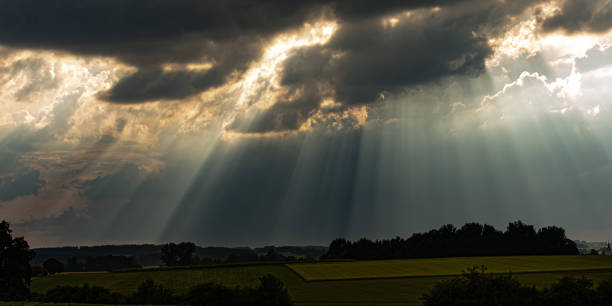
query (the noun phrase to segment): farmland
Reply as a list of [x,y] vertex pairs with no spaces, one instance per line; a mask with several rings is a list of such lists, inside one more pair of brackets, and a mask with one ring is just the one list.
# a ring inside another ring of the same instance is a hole
[[[231,286],[257,286],[259,276],[270,274],[276,276],[286,284],[293,299],[299,305],[366,305],[370,304],[389,305],[420,305],[419,298],[437,282],[457,274],[469,266],[484,264],[493,272],[506,272],[512,270],[520,281],[541,287],[547,286],[563,276],[585,276],[596,281],[612,279],[612,258],[600,256],[526,256],[522,257],[495,257],[428,259],[321,263],[281,265],[262,265],[206,268],[185,270],[143,271],[116,273],[67,273],[33,279],[32,292],[43,292],[58,285],[78,285],[87,283],[106,287],[114,291],[126,294],[133,292],[143,280],[152,279],[176,292],[183,292],[191,286],[205,282],[213,282]],[[295,272],[299,270],[304,274],[300,276]]]
[[612,269],[612,257],[608,256],[502,256],[498,257],[472,257],[395,260],[360,261],[356,262],[336,262],[304,264],[289,264],[288,266],[307,281],[326,280],[383,278],[411,277],[444,276],[459,275],[467,266],[486,266],[488,272],[497,273],[513,272],[518,273],[541,272],[576,271]]

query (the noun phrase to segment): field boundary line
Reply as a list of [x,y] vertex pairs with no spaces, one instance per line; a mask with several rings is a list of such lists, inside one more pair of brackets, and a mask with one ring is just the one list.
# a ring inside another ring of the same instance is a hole
[[[107,273],[121,273],[144,272],[158,272],[171,271],[194,270],[202,270],[211,269],[230,268],[242,267],[263,266],[282,266],[287,264],[283,262],[273,263],[275,262],[252,262],[250,263],[242,263],[220,264],[211,265],[193,266],[164,267],[154,268],[130,269],[110,271],[104,271]],[[85,273],[90,273],[88,272],[82,272]]]
[[[298,275],[300,278],[306,282],[324,282],[347,281],[374,280],[382,280],[405,279],[437,278],[446,278],[450,277],[461,276],[464,272],[449,274],[427,275],[410,275],[396,276],[374,277],[362,277],[340,278],[318,279],[307,279],[303,277],[300,273],[294,270],[288,266],[288,268]],[[499,275],[505,275],[510,274],[514,275],[535,274],[542,274],[549,273],[554,274],[558,273],[575,272],[612,272],[612,268],[603,268],[599,269],[589,269],[567,270],[552,270],[534,271],[514,272],[510,271],[506,272],[492,272],[486,274]]]

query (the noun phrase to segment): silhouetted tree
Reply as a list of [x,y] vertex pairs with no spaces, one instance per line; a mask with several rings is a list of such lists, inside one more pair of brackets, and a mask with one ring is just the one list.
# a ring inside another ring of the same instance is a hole
[[[520,220],[515,222],[509,223],[505,234],[507,246],[506,255],[522,255],[537,254],[536,249],[537,249],[536,232],[533,226],[524,224]],[[517,249],[516,246],[521,246]]]
[[549,226],[540,229],[537,234],[537,237],[539,245],[543,250],[554,250],[547,253],[549,254],[553,253],[562,254],[573,254],[575,249],[577,249],[577,246],[575,242],[567,238],[566,235],[565,230],[562,228],[554,226]]
[[188,242],[183,242],[178,244],[173,243],[169,243],[163,246],[161,250],[161,254],[160,259],[168,266],[192,265],[193,254],[195,250],[195,244]]
[[0,224],[0,300],[6,301],[26,299],[29,295],[29,288],[32,270],[29,263],[34,256],[34,252],[30,250],[28,244],[23,237],[13,238],[9,223],[3,220]]
[[43,266],[47,272],[48,273],[52,275],[56,273],[59,273],[64,272],[64,264],[56,259],[55,258],[51,258],[46,260],[43,264]]

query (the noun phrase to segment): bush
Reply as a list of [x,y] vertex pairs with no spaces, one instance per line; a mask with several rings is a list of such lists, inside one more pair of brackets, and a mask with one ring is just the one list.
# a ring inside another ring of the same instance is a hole
[[248,305],[261,306],[284,306],[293,305],[284,284],[278,279],[270,275],[260,278],[260,285],[256,288],[231,288],[212,283],[197,285],[189,289],[186,295],[182,296],[174,294],[162,285],[149,280],[142,283],[133,295],[126,297],[118,293],[113,293],[108,289],[96,286],[92,287],[86,284],[81,287],[75,286],[59,286],[48,291],[43,295],[32,297],[37,301],[61,303],[113,304],[140,304],[157,305],[180,304],[216,306]]
[[489,305],[493,306],[526,305],[584,306],[591,305],[612,305],[612,281],[602,281],[597,288],[593,290],[593,281],[583,278],[564,277],[557,281],[549,288],[538,290],[536,288],[523,285],[510,274],[506,276],[500,275],[485,274],[485,267],[478,268],[473,267],[459,277],[437,283],[428,294],[423,295],[422,299],[425,306],[448,305]]
[[582,278],[564,277],[547,289],[543,290],[542,294],[543,294],[544,303],[548,305],[569,306],[592,305],[596,305],[595,292],[592,290],[593,284],[592,280]]
[[222,305],[242,305],[265,306],[280,306],[293,305],[287,290],[282,281],[271,275],[268,275],[260,278],[260,286],[254,289],[237,287],[233,289],[211,283],[195,286],[190,289],[186,296],[185,301],[191,305],[207,305],[211,306]]
[[131,304],[143,304],[160,305],[175,304],[180,303],[180,299],[167,289],[163,285],[154,283],[152,280],[147,280],[140,285],[136,293],[131,296],[129,300]]
[[98,304],[125,304],[127,301],[125,297],[118,293],[113,293],[107,288],[96,286],[91,287],[87,284],[85,284],[81,287],[75,286],[59,286],[53,289],[47,291],[43,298],[45,302],[64,303],[75,303]]
[[193,286],[188,292],[185,298],[186,302],[191,305],[207,305],[211,306],[222,305],[238,305],[237,300],[236,293],[240,293],[241,289],[239,288],[233,290],[223,286],[211,283],[204,284]]
[[291,299],[285,286],[282,281],[275,277],[271,275],[267,275],[260,278],[260,286],[257,288],[254,301],[256,303],[253,305],[260,305],[279,306],[292,305]]
[[612,281],[607,280],[601,282],[595,292],[596,299],[598,304],[601,305],[612,305]]
[[496,306],[500,305],[504,306],[511,305],[536,305],[538,296],[536,288],[524,286],[510,275],[499,275],[485,274],[485,267],[472,267],[460,277],[437,283],[431,291],[423,296],[424,305],[428,306],[449,305],[469,305]]
[[44,269],[50,274],[52,275],[56,273],[59,273],[64,272],[64,264],[56,259],[55,258],[51,258],[46,260],[43,264]]

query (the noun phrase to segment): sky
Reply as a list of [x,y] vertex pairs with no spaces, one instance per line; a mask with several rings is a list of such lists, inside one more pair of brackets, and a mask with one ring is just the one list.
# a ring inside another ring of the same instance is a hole
[[0,218],[9,221],[17,236],[25,236],[32,247],[183,241],[192,241],[201,245],[238,246],[328,244],[333,238],[391,238],[428,230],[449,223],[482,222],[502,228],[517,219],[539,227],[553,224],[566,228],[569,238],[596,241],[612,239],[612,19],[612,0],[417,0],[405,1],[327,0],[210,0],[0,0]]

